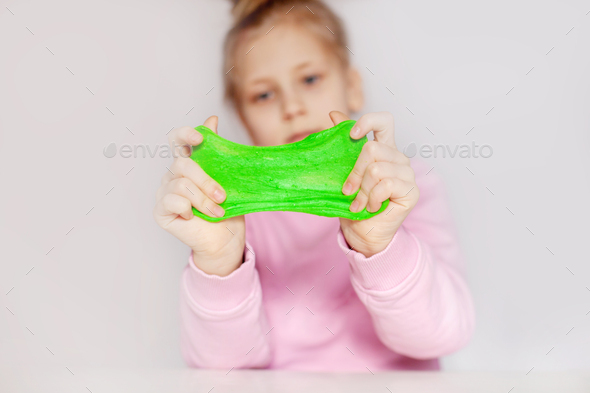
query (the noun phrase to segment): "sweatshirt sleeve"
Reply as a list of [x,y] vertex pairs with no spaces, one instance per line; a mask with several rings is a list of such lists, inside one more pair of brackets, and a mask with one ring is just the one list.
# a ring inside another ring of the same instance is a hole
[[194,263],[191,250],[188,265],[184,268],[181,281],[180,308],[181,336],[181,351],[184,359],[189,367],[226,369],[237,368],[266,368],[270,363],[270,351],[267,333],[269,328],[262,302],[262,292],[258,274],[255,268],[255,250],[246,238],[246,247],[244,251],[244,261],[236,270],[224,277],[208,274],[199,269]]
[[371,316],[376,333],[382,342],[394,352],[418,359],[435,358],[452,353],[466,345],[473,333],[475,322],[475,314],[471,295],[463,274],[462,256],[442,182],[432,173],[424,175],[415,170],[417,183],[420,190],[420,199],[384,250],[368,258],[355,250],[351,250],[341,230],[337,234],[338,245],[347,256],[351,270],[351,282],[355,291]]

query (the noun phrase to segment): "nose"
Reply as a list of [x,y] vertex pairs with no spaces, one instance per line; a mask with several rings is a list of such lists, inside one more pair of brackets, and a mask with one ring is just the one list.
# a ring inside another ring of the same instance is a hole
[[294,91],[288,91],[283,93],[283,114],[284,120],[291,120],[296,117],[305,114],[306,109],[303,101],[301,96]]

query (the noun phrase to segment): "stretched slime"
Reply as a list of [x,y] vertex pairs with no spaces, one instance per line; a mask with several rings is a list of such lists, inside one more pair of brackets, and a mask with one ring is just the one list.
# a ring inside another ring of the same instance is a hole
[[293,211],[329,217],[340,217],[356,220],[364,220],[382,212],[389,205],[389,200],[385,201],[377,212],[368,212],[365,207],[361,212],[353,213],[348,209],[358,192],[351,195],[344,195],[341,190],[345,181],[352,170],[364,145],[368,140],[366,136],[356,140],[350,137],[350,130],[356,121],[347,120],[329,129],[309,135],[301,141],[277,146],[252,146],[237,144],[221,137],[205,126],[194,127],[203,135],[203,142],[193,148],[191,158],[210,176],[222,186],[226,193],[226,200],[218,205],[225,209],[225,215],[221,217],[211,217],[192,207],[193,213],[197,216],[211,222],[217,222],[232,217],[260,211]]

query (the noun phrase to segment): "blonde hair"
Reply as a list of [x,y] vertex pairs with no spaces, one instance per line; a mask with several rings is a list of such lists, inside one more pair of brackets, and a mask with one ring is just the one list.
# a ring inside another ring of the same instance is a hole
[[272,17],[277,19],[288,20],[304,23],[313,28],[321,39],[339,60],[343,67],[348,67],[349,63],[346,34],[341,20],[320,0],[233,0],[232,14],[234,19],[233,27],[229,30],[225,38],[223,55],[224,73],[225,99],[235,105],[238,95],[234,73],[228,71],[235,67],[235,52],[243,32],[260,26]]

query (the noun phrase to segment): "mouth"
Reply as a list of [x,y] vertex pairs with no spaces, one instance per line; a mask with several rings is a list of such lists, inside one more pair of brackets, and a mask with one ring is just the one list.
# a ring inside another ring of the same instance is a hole
[[297,142],[304,139],[309,135],[321,131],[319,130],[306,130],[304,131],[298,132],[292,135],[287,141],[287,143],[292,143]]

